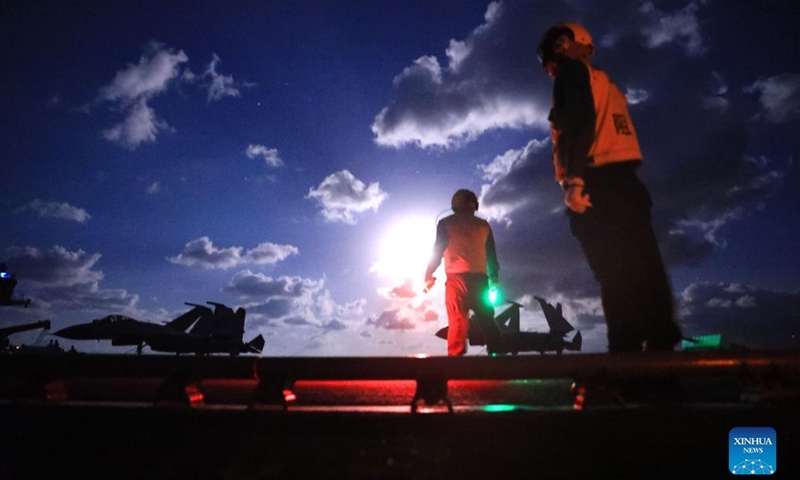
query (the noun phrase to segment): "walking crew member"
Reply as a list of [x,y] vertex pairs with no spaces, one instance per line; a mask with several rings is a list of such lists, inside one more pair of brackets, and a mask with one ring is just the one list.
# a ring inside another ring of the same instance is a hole
[[451,206],[454,213],[438,222],[433,252],[425,276],[426,285],[429,289],[436,280],[433,274],[444,258],[446,277],[445,292],[448,321],[448,356],[464,355],[467,351],[470,325],[468,311],[473,310],[475,323],[480,329],[490,355],[505,350],[502,334],[494,321],[494,307],[488,299],[489,283],[497,284],[499,268],[492,229],[487,221],[474,216],[479,206],[477,196],[470,190],[462,189],[453,194]]

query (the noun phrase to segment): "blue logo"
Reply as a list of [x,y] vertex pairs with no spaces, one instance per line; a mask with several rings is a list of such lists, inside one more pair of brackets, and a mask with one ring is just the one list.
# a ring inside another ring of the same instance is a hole
[[729,471],[735,475],[773,475],[777,469],[777,439],[775,429],[768,427],[735,427],[729,431]]

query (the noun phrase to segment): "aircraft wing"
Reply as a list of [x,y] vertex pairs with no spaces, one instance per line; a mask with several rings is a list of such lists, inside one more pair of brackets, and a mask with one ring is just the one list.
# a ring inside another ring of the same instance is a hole
[[564,335],[575,328],[563,317],[561,304],[559,302],[556,307],[554,307],[544,299],[540,297],[534,297],[539,303],[545,315],[546,320],[550,328],[551,333],[555,333]]

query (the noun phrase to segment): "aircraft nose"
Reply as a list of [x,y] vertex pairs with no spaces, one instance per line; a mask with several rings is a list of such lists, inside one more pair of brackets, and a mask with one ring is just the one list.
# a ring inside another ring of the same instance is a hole
[[81,339],[88,339],[88,332],[85,325],[73,325],[59,330],[53,333],[53,335],[63,338],[78,340]]

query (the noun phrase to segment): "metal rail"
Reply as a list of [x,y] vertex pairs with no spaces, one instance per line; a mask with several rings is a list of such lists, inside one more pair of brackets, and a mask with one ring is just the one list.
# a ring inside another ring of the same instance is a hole
[[192,405],[202,404],[203,394],[199,385],[204,379],[251,380],[257,384],[250,407],[276,406],[285,408],[295,382],[305,380],[415,380],[418,388],[411,403],[413,412],[420,400],[430,403],[445,402],[452,411],[447,392],[447,380],[573,379],[577,384],[591,388],[621,380],[653,379],[658,377],[733,376],[759,381],[776,381],[796,389],[800,375],[800,351],[723,351],[638,354],[604,354],[527,355],[496,357],[471,356],[450,358],[441,356],[419,357],[268,357],[248,356],[236,357],[206,356],[53,354],[49,355],[0,355],[0,400],[58,402],[72,399],[67,384],[69,379],[84,378],[113,381],[156,379],[162,383],[159,401]]

